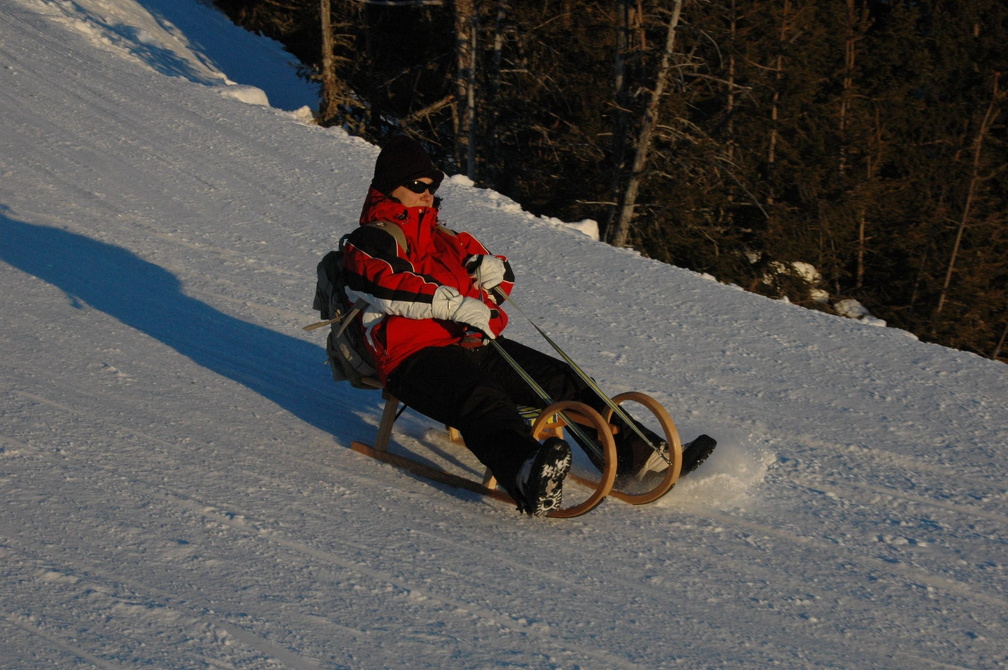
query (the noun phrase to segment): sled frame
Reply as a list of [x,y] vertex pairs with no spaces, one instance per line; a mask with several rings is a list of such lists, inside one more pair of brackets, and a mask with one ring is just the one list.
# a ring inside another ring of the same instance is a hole
[[[603,454],[604,465],[598,479],[569,474],[571,480],[591,490],[589,497],[574,505],[550,512],[547,516],[558,518],[571,518],[587,513],[602,503],[607,496],[635,505],[651,503],[665,495],[674,485],[680,474],[682,462],[682,445],[675,426],[669,414],[656,400],[640,392],[628,392],[613,397],[614,403],[636,402],[652,412],[664,431],[669,449],[669,465],[662,480],[652,489],[635,494],[613,489],[616,478],[616,452],[611,421],[612,409],[604,416],[582,403],[571,401],[557,402],[538,413],[532,423],[531,433],[535,439],[540,440],[553,435],[562,437],[564,429],[574,422],[583,427],[594,428]],[[379,380],[368,380],[374,388],[382,390],[384,406],[373,445],[354,440],[350,447],[356,452],[397,467],[424,478],[475,493],[507,503],[517,504],[506,492],[499,488],[493,474],[486,468],[481,482],[389,451],[394,424],[399,414],[400,401],[381,386]],[[461,437],[456,429],[448,427],[449,437],[454,441],[462,443]]]

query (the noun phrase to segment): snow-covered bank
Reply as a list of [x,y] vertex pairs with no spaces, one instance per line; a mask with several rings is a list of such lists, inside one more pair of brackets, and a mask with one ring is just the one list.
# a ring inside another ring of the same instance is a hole
[[[195,0],[0,0],[0,281],[3,291],[0,331],[0,665],[7,667],[573,668],[758,667],[996,668],[1008,664],[1006,583],[1008,511],[1003,459],[1008,429],[1008,379],[1003,365],[914,340],[904,334],[771,301],[597,242],[456,178],[445,184],[444,219],[509,255],[519,276],[515,300],[608,389],[649,391],[670,409],[685,437],[708,431],[722,442],[712,459],[656,506],[638,509],[609,500],[589,516],[569,521],[530,520],[499,504],[416,479],[350,452],[349,440],[370,437],[380,410],[379,395],[335,386],[323,364],[322,337],[300,329],[317,316],[310,310],[315,263],[355,221],[377,149],[356,138],[305,125],[274,99],[269,82],[244,80],[208,53],[211,33],[184,21],[208,10]],[[402,447],[434,443],[429,422],[407,412],[396,429]],[[225,79],[262,89],[277,108],[246,104],[218,94]],[[515,317],[511,336],[539,345],[530,326]],[[130,34],[156,58],[124,46]],[[255,57],[282,59],[269,44]]]

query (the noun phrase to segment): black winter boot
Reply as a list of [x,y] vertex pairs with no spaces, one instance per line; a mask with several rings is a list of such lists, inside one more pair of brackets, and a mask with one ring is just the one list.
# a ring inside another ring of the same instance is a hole
[[570,469],[572,458],[571,448],[567,442],[558,437],[550,437],[542,445],[538,452],[524,463],[519,471],[516,484],[519,493],[518,510],[534,516],[542,516],[561,507],[563,481]]
[[[680,477],[688,474],[697,469],[710,455],[714,450],[717,444],[716,440],[708,435],[702,434],[689,443],[683,445],[683,457]],[[650,457],[638,470],[634,476],[636,480],[640,481],[652,474],[662,474],[668,467],[668,446],[663,440],[659,451],[655,451]]]

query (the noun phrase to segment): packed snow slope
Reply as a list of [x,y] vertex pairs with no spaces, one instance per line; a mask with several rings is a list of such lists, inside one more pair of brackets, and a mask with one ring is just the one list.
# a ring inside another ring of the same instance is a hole
[[[890,668],[994,668],[1008,665],[1008,512],[1004,463],[1008,433],[1008,375],[1004,365],[915,340],[902,331],[868,326],[758,297],[697,274],[607,246],[565,225],[526,214],[517,204],[455,176],[444,185],[444,219],[509,256],[519,276],[515,300],[610,392],[645,390],[669,408],[685,439],[707,431],[722,443],[710,461],[654,506],[634,507],[610,499],[592,514],[568,521],[523,518],[509,506],[417,478],[353,453],[349,441],[372,438],[381,406],[380,395],[335,385],[323,363],[323,335],[300,329],[318,317],[311,309],[316,261],[354,224],[378,149],[345,133],[307,125],[295,110],[314,93],[297,80],[277,45],[234,29],[197,0],[0,0],[0,639],[3,668],[656,668],[679,667]],[[397,425],[397,446],[478,475],[464,453],[448,454],[430,422],[407,411]],[[511,336],[546,348],[525,320],[515,314]],[[264,63],[250,74],[231,69],[248,62]]]

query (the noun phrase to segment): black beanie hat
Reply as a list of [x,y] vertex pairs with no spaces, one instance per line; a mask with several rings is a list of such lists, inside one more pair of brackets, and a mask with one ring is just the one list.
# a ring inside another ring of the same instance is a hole
[[401,135],[392,139],[381,151],[376,161],[372,185],[381,192],[388,195],[396,188],[421,177],[431,178],[435,187],[439,185],[444,177],[444,173],[436,167],[420,144],[411,138]]

